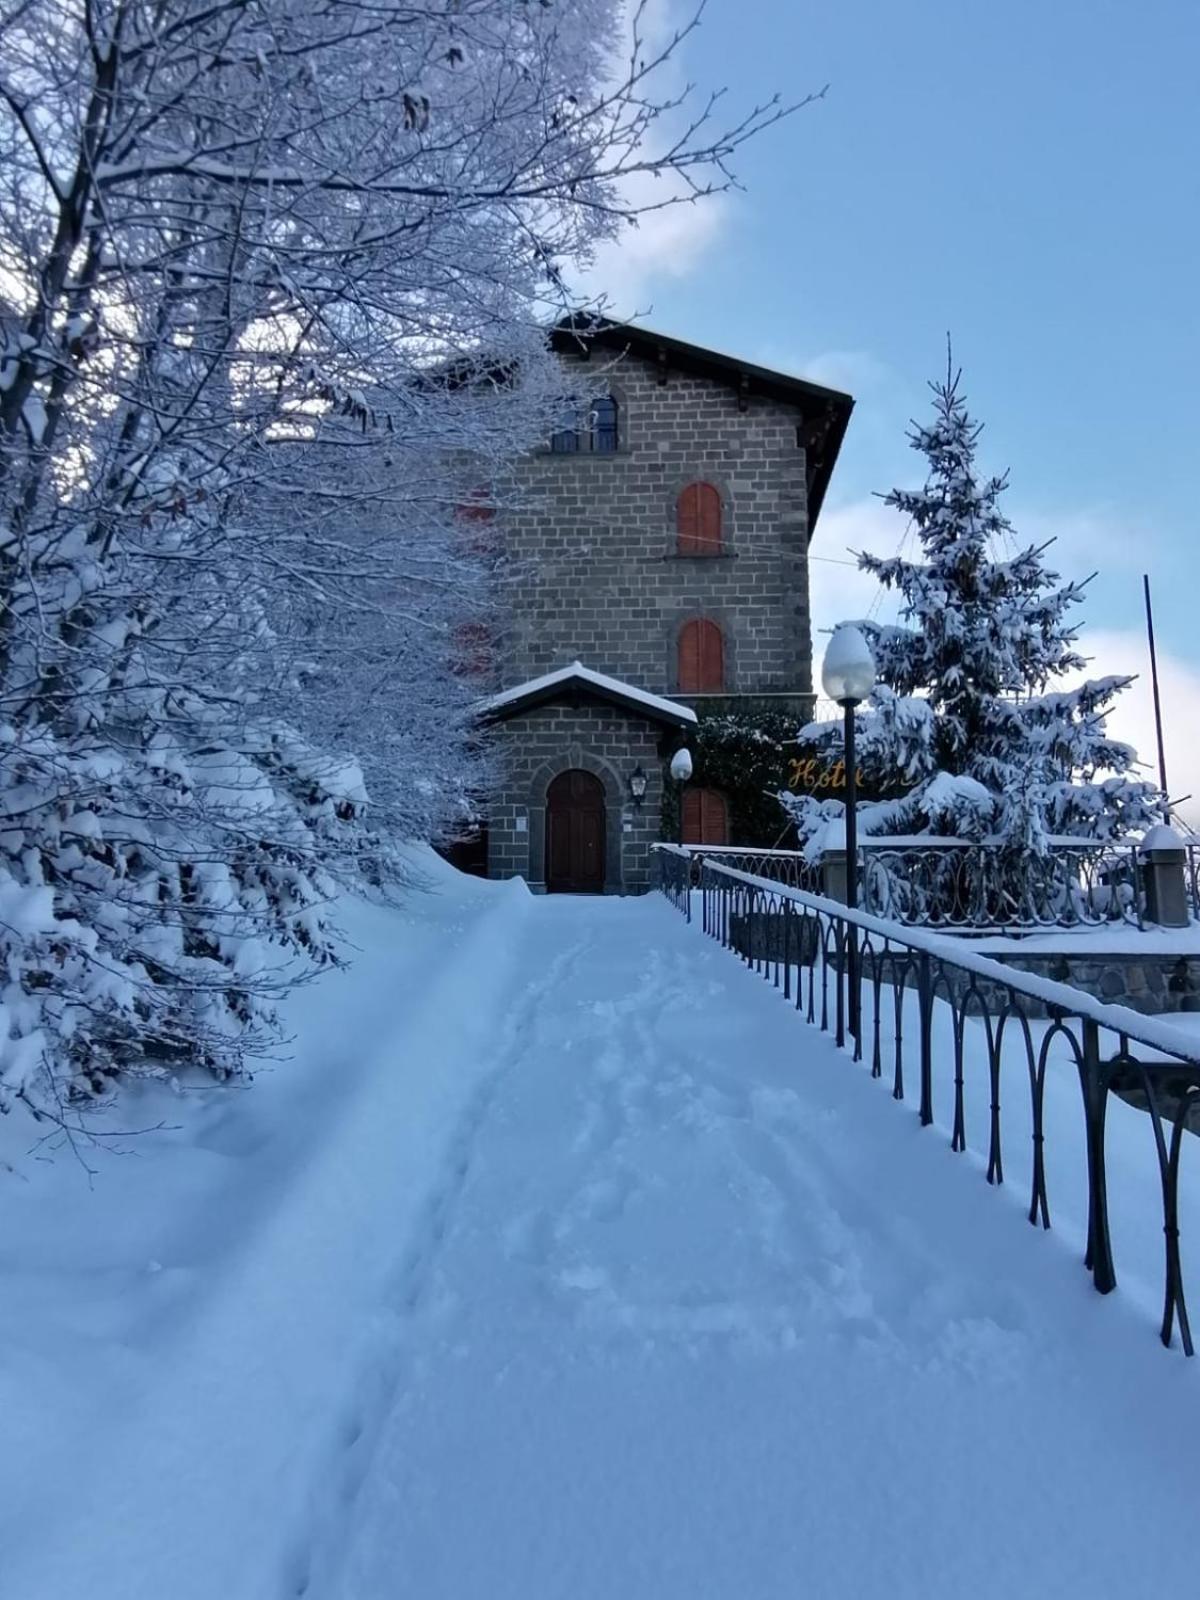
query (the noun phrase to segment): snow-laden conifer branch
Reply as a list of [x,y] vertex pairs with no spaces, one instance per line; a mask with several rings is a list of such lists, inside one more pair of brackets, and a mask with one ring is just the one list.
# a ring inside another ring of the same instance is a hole
[[[1000,505],[1008,477],[981,477],[975,465],[981,427],[969,417],[959,374],[950,367],[944,382],[934,383],[933,421],[914,425],[910,443],[929,463],[923,488],[892,490],[883,500],[909,520],[919,540],[921,559],[859,555],[859,565],[903,598],[899,625],[862,624],[873,643],[880,685],[858,723],[858,753],[868,783],[890,798],[864,803],[860,825],[866,833],[1002,838],[1019,848],[1041,848],[1051,834],[1115,839],[1159,820],[1160,795],[1137,775],[1137,752],[1106,735],[1105,715],[1130,679],[1108,676],[1065,689],[1053,686],[1087,666],[1070,614],[1083,598],[1085,582],[1063,581],[1043,563],[1048,544],[1020,548]],[[818,850],[827,822],[840,818],[840,802],[781,795],[808,848]],[[812,723],[799,733],[802,746],[832,755],[841,749],[841,723]]]

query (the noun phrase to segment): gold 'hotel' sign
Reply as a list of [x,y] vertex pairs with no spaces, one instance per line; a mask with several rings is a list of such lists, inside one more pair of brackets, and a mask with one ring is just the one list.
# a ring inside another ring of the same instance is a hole
[[[846,771],[844,759],[830,764],[811,758],[790,758],[789,764],[788,789],[812,793],[841,790],[846,788]],[[863,773],[860,767],[857,771],[857,783],[860,789],[865,786]]]

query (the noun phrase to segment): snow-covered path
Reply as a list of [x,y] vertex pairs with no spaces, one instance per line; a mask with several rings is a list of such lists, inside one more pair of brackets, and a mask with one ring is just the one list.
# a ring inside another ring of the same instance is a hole
[[394,1324],[337,1459],[314,1496],[306,1546],[292,1570],[292,1592],[318,1600],[696,1600],[1047,1595],[1097,1600],[1195,1588],[1192,1541],[1200,1397],[1191,1365],[1160,1350],[1143,1318],[1116,1296],[1100,1303],[1061,1237],[1028,1229],[1012,1196],[1000,1195],[750,973],[652,897],[643,901],[545,899],[522,917],[515,968],[478,1083],[461,1114],[394,1283]]
[[[520,884],[480,885],[428,860],[430,890],[395,909],[346,903],[358,961],[292,996],[295,1055],[241,1094],[193,1085],[131,1089],[111,1114],[112,1127],[165,1125],[97,1163],[91,1187],[73,1162],[29,1155],[29,1129],[6,1119],[0,1276],[0,1600],[859,1600],[1107,1600],[1196,1589],[1192,1528],[1200,1435],[1200,1365],[1156,1344],[1152,1288],[1096,1297],[1078,1260],[1077,1167],[1053,1163],[1054,1233],[1026,1225],[1017,1135],[1007,1146],[1016,1181],[998,1191],[846,1055],[662,900],[531,899]],[[1125,1106],[1112,1113],[1122,1191],[1127,1153],[1151,1183],[1118,1261],[1155,1258],[1153,1174],[1140,1155],[1146,1120]]]

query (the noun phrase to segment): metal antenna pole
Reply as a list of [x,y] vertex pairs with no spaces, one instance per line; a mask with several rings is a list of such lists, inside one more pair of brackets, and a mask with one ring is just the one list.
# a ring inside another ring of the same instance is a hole
[[1143,575],[1147,630],[1151,667],[1152,686],[1160,783],[1165,805],[1169,808],[1166,764],[1158,671],[1153,621],[1149,575]]

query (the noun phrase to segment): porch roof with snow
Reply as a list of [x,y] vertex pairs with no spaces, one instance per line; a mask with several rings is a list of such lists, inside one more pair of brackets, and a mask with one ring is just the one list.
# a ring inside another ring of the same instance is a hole
[[488,721],[501,721],[540,705],[563,700],[589,700],[612,704],[668,726],[683,727],[697,723],[697,715],[690,707],[643,690],[633,685],[589,669],[577,661],[565,667],[522,683],[488,698],[479,707],[481,717]]

